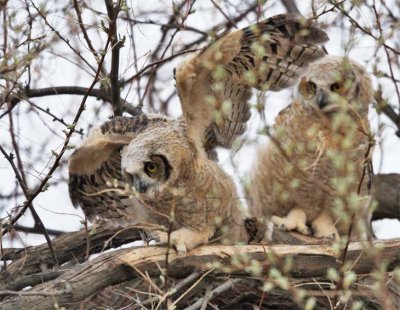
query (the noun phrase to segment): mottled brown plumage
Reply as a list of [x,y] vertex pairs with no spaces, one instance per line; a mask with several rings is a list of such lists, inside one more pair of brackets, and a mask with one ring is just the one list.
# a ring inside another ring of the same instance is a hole
[[366,168],[370,168],[370,132],[368,118],[368,106],[371,102],[373,91],[370,78],[362,66],[347,58],[327,56],[310,65],[308,72],[301,79],[293,103],[278,115],[272,135],[273,139],[269,145],[258,152],[258,160],[254,168],[249,189],[252,215],[269,218],[279,227],[290,230],[295,229],[304,234],[312,233],[306,224],[311,225],[315,237],[335,237],[348,234],[352,215],[358,223],[366,214],[364,207],[369,203],[365,200],[367,192],[367,186],[370,176]]
[[[282,14],[270,18],[264,21],[230,33],[218,39],[210,45],[187,59],[177,70],[176,75],[178,92],[182,107],[184,119],[191,123],[190,134],[195,140],[204,144],[207,151],[219,146],[230,148],[235,138],[244,133],[250,114],[248,102],[251,96],[251,88],[267,91],[278,91],[293,84],[309,63],[325,55],[324,51],[317,45],[328,40],[327,34],[298,15]],[[208,133],[205,137],[204,130]]]
[[[232,243],[243,239],[242,213],[233,182],[211,158],[215,159],[215,146],[230,147],[235,137],[243,133],[250,114],[247,101],[251,95],[251,88],[278,90],[291,84],[306,63],[325,54],[315,44],[327,39],[324,32],[304,22],[301,18],[288,15],[280,15],[244,29],[236,31],[222,37],[184,62],[176,71],[176,82],[183,113],[182,117],[176,120],[158,115],[143,115],[132,118],[120,117],[107,122],[100,128],[93,130],[90,136],[72,155],[69,163],[70,173],[70,195],[75,205],[80,205],[89,219],[98,218],[112,220],[117,223],[126,222],[133,225],[141,225],[161,242],[166,243],[168,239],[167,231],[172,231],[170,240],[181,253],[207,242],[212,236],[221,237]],[[125,189],[126,183],[134,190],[134,194]]]

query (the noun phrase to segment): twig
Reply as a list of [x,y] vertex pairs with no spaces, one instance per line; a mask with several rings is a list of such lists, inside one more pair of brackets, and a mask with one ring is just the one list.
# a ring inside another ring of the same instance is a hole
[[21,291],[3,290],[1,291],[0,292],[0,296],[7,295],[29,296],[47,296],[45,297],[54,296],[59,296],[65,294],[65,291],[61,290],[62,291],[55,291],[51,292],[39,291],[34,292],[26,291]]
[[30,286],[32,287],[38,284],[39,284],[56,279],[56,278],[61,275],[66,271],[52,271],[48,272],[43,272],[36,274],[27,275],[19,276],[14,280],[13,281],[9,281],[4,285],[0,286],[4,290],[18,291],[26,287]]
[[[144,99],[151,88],[156,77],[157,69],[158,65],[156,65],[152,70],[148,79],[148,81],[141,99],[139,102],[139,107],[142,108]],[[163,52],[160,57],[160,59],[163,59],[166,53],[170,47],[175,37],[178,33],[180,30],[180,28],[177,28],[173,34],[171,36]],[[184,15],[180,24],[183,26],[191,11],[196,1],[197,0],[192,0],[190,3],[189,7],[186,14]],[[154,53],[152,58],[154,58],[157,54],[158,53]]]
[[171,306],[172,307],[173,307],[179,303],[183,298],[199,284],[206,276],[214,271],[214,270],[211,269],[206,272],[192,285],[182,294],[175,300]]
[[[16,224],[13,227],[15,230],[27,233],[36,234],[40,234],[43,232],[40,230],[36,227],[27,227],[22,225]],[[65,233],[64,231],[57,230],[51,229],[47,229],[46,227],[46,231],[49,235],[58,236],[59,236]]]
[[211,0],[212,3],[215,7],[228,21],[231,25],[232,26],[236,28],[236,29],[238,28],[236,24],[223,10],[214,0]]
[[187,49],[189,50],[184,50],[167,57],[164,58],[153,62],[149,64],[144,67],[138,72],[129,78],[123,81],[121,81],[121,85],[125,85],[132,82],[142,75],[144,72],[151,68],[155,66],[158,66],[175,58],[184,54],[190,53],[198,51],[198,49]]
[[140,303],[140,306],[146,306],[163,300],[178,293],[186,286],[190,284],[201,276],[201,272],[194,272],[188,276],[181,281],[179,282],[173,287],[163,296],[158,296],[147,299]]
[[[346,16],[355,27],[364,33],[373,38],[376,42],[381,42],[380,38],[379,38],[374,35],[373,35],[371,31],[369,31],[362,26],[352,17],[350,15],[341,5],[345,2],[343,1],[338,2],[334,0],[329,0],[330,3],[336,8],[345,16]],[[399,51],[383,42],[382,41],[382,45],[393,52],[394,53],[398,55],[400,55],[400,51]]]
[[76,12],[80,29],[87,44],[89,49],[92,53],[97,61],[99,61],[99,56],[98,54],[94,48],[90,39],[88,35],[82,19],[82,16],[80,11],[78,2],[77,0],[73,0],[73,5]]
[[239,278],[235,278],[237,279],[230,279],[228,280],[211,291],[209,295],[202,298],[192,305],[186,308],[185,310],[196,310],[200,308],[204,302],[207,302],[220,295],[226,291],[230,289],[237,283],[243,280]]
[[[11,107],[6,111],[0,115],[0,119],[1,118],[6,115],[25,97],[31,98],[47,96],[58,95],[86,95],[94,97],[98,99],[106,101],[112,103],[112,98],[109,93],[104,90],[100,89],[90,89],[85,87],[73,86],[58,86],[56,87],[43,88],[35,89],[31,89],[27,88],[23,89],[20,93],[12,93],[10,97]],[[142,113],[141,109],[138,108],[130,104],[126,101],[120,97],[121,104],[124,110],[132,115],[137,115]]]
[[[26,198],[29,200],[31,194],[27,186],[26,180],[23,173],[22,164],[19,159],[20,169],[18,170],[13,161],[13,158],[11,154],[9,155],[5,152],[4,148],[0,145],[0,151],[5,157],[11,166],[17,179]],[[45,238],[51,253],[51,255],[55,264],[58,265],[57,257],[56,256],[52,245],[51,240],[42,221],[36,211],[32,203],[28,203],[27,206],[31,212],[35,223],[35,228],[43,234]],[[14,142],[14,148],[17,152],[16,144]],[[10,123],[13,124],[11,120]],[[12,129],[12,125],[10,125],[11,127]],[[11,112],[10,117],[11,119]]]
[[93,71],[96,72],[96,69],[82,56],[80,52],[73,47],[68,40],[63,37],[48,21],[46,17],[41,11],[35,4],[32,0],[30,0],[31,4],[35,9],[39,15],[44,21],[49,28],[57,35],[57,37],[67,44],[68,47]]
[[[400,102],[400,91],[398,86],[396,82],[395,83],[395,78],[393,70],[392,63],[388,50],[389,49],[387,45],[383,44],[383,45],[389,68],[390,75],[392,79],[395,89],[397,96],[399,104]],[[374,1],[373,5],[373,9],[378,27],[381,39],[382,38],[384,37],[383,30],[381,25],[379,13],[378,12]],[[395,124],[398,125],[399,127],[399,124]]]
[[[65,152],[68,148],[69,142],[72,136],[75,131],[75,127],[81,115],[85,109],[85,104],[90,92],[96,84],[98,80],[102,65],[106,55],[105,51],[98,66],[98,68],[95,77],[83,99],[73,121],[71,128],[67,134],[63,146],[61,150],[57,156],[53,165],[50,169],[46,176],[41,183],[37,188],[22,205],[20,210],[17,215],[10,219],[9,223],[5,225],[5,227],[2,232],[3,235],[7,233],[9,228],[22,216],[33,201],[42,191],[52,176],[52,175],[58,167],[61,160]],[[104,50],[107,51],[111,40],[110,35],[108,38]]]
[[[45,109],[35,104],[35,103],[28,99],[25,99],[29,104],[32,108],[32,110],[36,109],[52,117],[52,121],[54,122],[58,122],[62,124],[66,127],[69,127],[69,124],[65,122],[63,118],[60,118],[51,112],[49,108],[47,108]],[[79,131],[75,130],[75,132],[82,136],[83,136],[83,129],[82,127]],[[50,130],[52,130],[51,127]]]
[[297,6],[295,2],[295,0],[281,0],[282,3],[288,13],[292,13],[301,15],[301,13]]
[[105,3],[109,19],[109,35],[111,39],[112,52],[111,53],[111,70],[109,76],[111,83],[112,104],[113,108],[113,112],[114,116],[118,116],[122,115],[122,108],[120,104],[119,65],[119,61],[120,49],[123,45],[122,41],[118,40],[117,25],[116,19],[120,11],[120,4],[121,0],[119,0],[117,4],[114,5],[112,0],[105,0]]
[[205,296],[204,294],[203,302],[201,306],[200,310],[206,310],[207,308],[208,301],[210,300],[211,290],[211,286],[208,286],[206,289]]

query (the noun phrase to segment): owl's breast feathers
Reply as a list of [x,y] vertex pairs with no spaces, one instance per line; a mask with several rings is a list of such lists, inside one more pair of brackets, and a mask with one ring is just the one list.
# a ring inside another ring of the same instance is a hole
[[[311,109],[307,108],[299,101],[294,101],[290,107],[285,110],[278,116],[274,127],[276,136],[274,144],[267,155],[272,172],[277,180],[285,180],[286,187],[292,181],[295,176],[301,176],[296,169],[301,169],[304,173],[304,178],[332,186],[332,181],[336,178],[346,178],[350,177],[354,179],[353,192],[357,191],[358,185],[362,180],[362,191],[366,193],[366,186],[369,176],[363,176],[370,160],[369,129],[368,121],[356,121],[344,118],[345,120],[343,124],[333,118],[318,114]],[[275,165],[293,166],[289,173],[276,171]],[[313,186],[318,193],[318,188]],[[321,197],[327,193],[321,193]]]

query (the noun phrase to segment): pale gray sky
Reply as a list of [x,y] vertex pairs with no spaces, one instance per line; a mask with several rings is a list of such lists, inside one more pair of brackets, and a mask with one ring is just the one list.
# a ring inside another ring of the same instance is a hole
[[[20,128],[17,134],[22,145],[32,145],[30,153],[24,153],[31,186],[38,183],[38,179],[46,174],[50,162],[54,159],[51,154],[51,150],[59,150],[63,141],[63,127],[44,115],[43,122],[31,114],[21,113]],[[34,204],[46,227],[68,231],[81,229],[82,212],[73,208],[69,199],[67,183],[61,182],[35,198]],[[46,52],[45,62],[36,64],[44,74],[37,78],[33,86],[40,87],[75,85],[88,87],[92,79],[69,62],[53,55],[60,54],[67,58],[72,54],[63,43],[57,43],[51,50]],[[370,120],[379,144],[375,149],[373,159],[376,173],[400,172],[400,139],[394,135],[394,126],[385,116],[377,115],[374,109],[370,110]],[[236,179],[240,193],[239,178],[245,178],[252,165],[256,148],[268,143],[268,139],[256,134],[263,125],[257,112],[253,109],[248,131],[245,135],[249,141],[256,142],[246,144],[232,157],[228,150],[219,150],[220,162],[224,169]],[[149,51],[153,51],[159,40],[159,26],[141,25],[135,29],[135,37],[139,60],[139,67],[147,64]],[[198,1],[195,7],[196,12],[188,18],[187,25],[206,30],[211,26],[225,19],[215,8],[210,1]],[[367,66],[368,70],[372,72],[371,66],[375,58],[383,55],[374,55],[375,41],[357,34],[352,40],[354,46],[349,53],[350,57]],[[58,96],[35,99],[34,102],[43,107],[49,107],[57,115],[63,115],[73,106],[76,110],[83,97]],[[87,108],[77,127],[85,128],[90,124],[99,124],[111,114],[111,108],[107,105],[100,106],[101,102],[89,98]],[[268,93],[266,97],[266,108],[265,112],[267,124],[272,124],[277,113],[291,101],[292,88],[278,93]],[[327,28],[330,40],[325,46],[330,54],[342,56],[349,40],[348,33],[337,28]],[[163,67],[157,83],[158,90],[165,98],[173,90],[172,69],[186,56],[182,56]],[[379,238],[400,237],[400,221],[386,220],[373,224]],[[135,15],[158,8],[160,11],[170,9],[171,1],[133,1],[129,3],[133,8]],[[0,157],[0,192],[10,192],[13,187],[14,176],[6,160]],[[121,51],[121,75],[126,70],[131,74],[135,72],[131,65],[133,61],[131,43],[128,37],[125,46]],[[271,6],[268,1],[262,13],[263,19],[286,11],[280,4]],[[3,117],[0,121],[0,143],[9,146],[8,122]],[[14,241],[13,247],[23,242],[29,244],[44,243],[43,237],[20,234],[21,242]],[[56,14],[51,16],[51,22],[63,33],[63,26],[68,18],[76,18],[69,16],[61,16]],[[193,33],[183,31],[177,35],[174,42],[178,44],[193,40]],[[394,86],[387,82],[383,87],[384,95],[389,98],[395,98]],[[176,116],[180,114],[179,100],[175,96],[169,112]],[[123,92],[129,102],[136,103],[135,88]],[[54,176],[53,181],[68,177],[66,167],[62,167]],[[308,15],[310,10],[308,1],[298,1],[302,14]],[[362,12],[362,23],[371,24],[373,19],[366,12]],[[326,14],[320,21],[331,24],[336,14]],[[6,206],[1,203],[1,207],[12,207],[23,202],[23,197],[16,201],[12,201]],[[104,46],[105,34],[94,42],[96,47]],[[29,214],[21,219],[21,223],[28,225],[33,224]],[[242,20],[238,27],[244,27],[256,20]],[[40,161],[31,164],[30,160],[36,154],[41,154]],[[121,36],[129,31],[122,23],[119,28]],[[50,135],[49,130],[44,127],[45,122],[59,135]],[[104,1],[93,1],[98,4],[97,9],[104,11]],[[40,144],[46,139],[50,139],[48,147],[43,150]],[[20,112],[25,111],[29,106],[24,103],[19,103]],[[90,24],[92,15],[86,13],[83,18]],[[73,144],[79,144],[81,139],[76,135],[73,140]],[[48,7],[56,6],[56,3],[48,3]],[[97,38],[97,32],[93,31],[93,38]],[[96,117],[94,112],[99,109],[100,113]],[[83,54],[91,60],[90,53]],[[2,209],[3,217],[8,210]],[[71,121],[72,114],[65,118]],[[395,72],[396,76],[400,78],[400,72]],[[374,87],[378,83],[374,78]],[[240,6],[241,1],[234,1]],[[147,18],[153,18],[150,13]]]

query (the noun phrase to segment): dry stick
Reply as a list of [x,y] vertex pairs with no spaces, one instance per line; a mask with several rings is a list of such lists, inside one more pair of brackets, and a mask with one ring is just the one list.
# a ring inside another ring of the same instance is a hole
[[[129,28],[130,32],[129,34],[131,41],[131,45],[133,52],[133,66],[135,70],[135,72],[139,72],[138,59],[138,54],[136,44],[134,27],[135,23],[129,22]],[[140,79],[138,79],[135,84],[136,84],[136,95],[139,99],[141,96]],[[130,15],[129,11],[126,11],[126,17],[129,21]],[[130,85],[128,89],[128,94],[133,86],[133,85]],[[121,86],[123,83],[123,81],[120,81]]]
[[226,291],[230,289],[237,283],[243,280],[239,278],[235,278],[237,279],[230,279],[225,282],[221,285],[211,291],[209,295],[202,298],[192,305],[186,308],[185,310],[196,310],[200,308],[202,306],[203,302],[207,302],[220,295]]
[[[379,297],[378,297],[384,306],[382,306],[386,309],[394,309],[394,306],[389,297],[390,295],[388,291],[386,286],[380,290],[380,293]],[[380,34],[380,37],[383,37],[383,32],[381,24],[379,15],[377,11],[375,0],[373,2],[373,9],[377,23]],[[394,79],[393,69],[392,66],[389,53],[388,51],[388,47],[385,45],[383,45],[389,67],[390,72],[393,79]],[[373,255],[373,261],[378,271],[379,269],[379,265],[380,263],[378,258],[377,260],[377,255]],[[397,83],[393,82],[395,86],[396,92],[400,103],[400,92]],[[400,122],[396,124],[399,129],[400,126]]]
[[150,68],[155,66],[159,66],[158,67],[162,64],[171,60],[177,57],[187,53],[190,53],[198,51],[198,49],[189,49],[191,50],[186,49],[188,50],[183,50],[177,53],[167,57],[153,62],[149,64],[144,67],[138,72],[134,75],[126,80],[121,82],[121,85],[124,85],[132,82],[142,75],[142,74]]
[[[26,198],[29,199],[30,193],[27,183],[22,162],[19,151],[19,147],[14,134],[12,113],[9,113],[10,133],[13,147],[16,154],[18,169],[14,164],[13,159],[11,155],[9,156],[1,146],[0,150],[6,158],[10,164],[15,174],[23,192]],[[32,216],[34,220],[34,227],[39,229],[42,233],[45,238],[50,250],[53,259],[55,264],[58,265],[57,259],[55,255],[51,240],[41,219],[34,208],[33,204],[29,204],[28,207],[31,212]]]
[[212,3],[216,8],[227,20],[231,25],[232,26],[236,28],[236,29],[238,28],[236,24],[223,10],[214,0],[211,0]]
[[172,308],[178,304],[188,293],[192,290],[207,276],[215,270],[211,269],[207,271],[204,274],[180,296],[175,300],[171,306],[171,308]]
[[[187,44],[183,47],[183,50],[188,49],[201,43],[205,41],[208,37],[208,33],[214,33],[218,30],[220,29],[224,29],[224,32],[220,34],[221,36],[229,31],[232,27],[231,27],[229,22],[224,22],[226,23],[221,23],[213,27],[207,31],[207,35],[203,36],[200,38]],[[257,0],[244,11],[239,15],[231,19],[236,23],[237,23],[244,19],[249,13],[253,13],[257,8],[259,4],[259,1]]]
[[[394,80],[395,80],[394,74],[390,57],[388,50],[388,47],[385,45],[383,45],[387,60],[388,65],[389,67],[390,75],[392,79],[396,92],[399,102],[400,104],[400,92],[399,88],[397,84]],[[380,37],[384,38],[383,37],[383,32],[380,20],[380,18],[375,5],[375,3],[374,1],[373,8],[377,23],[380,34]],[[396,125],[399,130],[400,126],[400,119],[398,119],[398,121],[396,124]]]
[[396,111],[388,104],[385,101],[382,95],[382,91],[379,87],[378,91],[375,91],[374,95],[374,99],[375,99],[377,105],[376,108],[378,112],[381,111],[397,126],[397,130],[396,135],[400,137],[400,115],[398,115]]
[[19,292],[21,291],[2,290],[4,291],[0,291],[0,296],[5,295],[9,295],[28,296],[47,296],[45,297],[52,296],[57,296],[61,295],[65,293],[65,291],[61,291],[45,292],[46,291],[38,292],[32,292],[28,291],[24,292],[25,291]]
[[206,310],[208,303],[210,297],[209,297],[211,293],[211,285],[206,288],[206,292],[205,292],[204,296],[203,300],[204,299],[202,304],[200,310]]
[[73,5],[77,15],[79,26],[90,51],[91,51],[97,62],[98,60],[99,62],[99,56],[98,54],[94,48],[85,28],[84,25],[82,17],[77,0],[73,0]]
[[[143,271],[142,276],[158,277],[160,273],[159,263],[164,263],[165,248],[145,247],[146,248],[124,249],[103,255],[91,261],[71,269],[58,279],[31,290],[33,291],[54,290],[60,288],[60,285],[72,284],[72,292],[59,297],[60,305],[72,302],[78,302],[104,288],[110,285],[114,285],[135,278],[139,278],[138,273],[127,271],[127,265],[136,270]],[[294,278],[306,278],[325,277],[327,267],[337,267],[336,257],[333,253],[330,245],[301,246],[283,245],[268,246],[268,250],[275,251],[280,257],[293,256],[293,268],[291,274]],[[229,272],[235,272],[237,266],[232,264],[231,257],[240,249],[234,246],[220,246],[207,246],[193,250],[190,256],[176,257],[174,261],[175,268],[171,269],[171,277],[177,277],[182,274],[183,268],[207,270],[207,263],[211,260],[227,266]],[[391,271],[400,263],[398,254],[400,240],[391,241],[376,241],[375,243],[382,246],[382,259],[387,260]],[[2,302],[0,307],[12,304],[19,307],[39,301],[43,308],[51,307],[52,299],[20,299],[13,298]],[[262,246],[241,246],[240,251],[248,253],[250,259],[258,259],[261,263],[265,261],[265,253]],[[368,258],[360,259],[354,267],[354,271],[358,274],[370,273],[374,268]],[[356,242],[350,251],[352,257],[357,258],[363,251],[361,243]]]
[[[206,32],[200,38],[184,46],[182,50],[166,58],[161,59],[150,64],[144,67],[137,73],[131,77],[126,80],[121,82],[121,85],[126,85],[124,84],[130,83],[136,79],[146,71],[150,68],[156,65],[160,66],[164,63],[178,56],[188,53],[194,52],[200,50],[197,48],[193,50],[193,46],[195,46],[206,40],[209,32],[214,32],[218,29],[222,28],[228,31],[231,27],[229,22],[226,22],[213,27],[208,31]],[[258,4],[257,0],[245,11],[243,13],[232,19],[236,24],[240,21],[250,13],[254,11]],[[178,26],[173,27],[178,29]]]
[[120,11],[120,4],[121,0],[114,6],[113,1],[111,0],[105,0],[105,4],[110,22],[109,23],[109,34],[111,38],[112,53],[111,54],[111,70],[109,76],[111,83],[111,91],[113,112],[114,116],[121,116],[123,111],[120,102],[119,64],[120,49],[123,43],[118,40],[117,26],[117,22],[115,22]]
[[[12,93],[10,98],[11,106],[7,111],[0,115],[0,119],[4,116],[8,114],[24,97],[32,98],[55,95],[84,95],[88,94],[88,96],[96,97],[98,99],[106,101],[112,103],[112,98],[109,93],[101,89],[90,89],[85,87],[75,86],[58,86],[56,87],[43,88],[35,89],[31,89],[27,88],[23,89],[21,93]],[[141,109],[134,106],[125,101],[124,99],[120,98],[120,101],[125,111],[133,115],[137,115],[142,113]]]
[[301,14],[294,0],[281,0],[282,3],[288,13],[292,13],[301,15]]
[[11,281],[2,281],[1,290],[14,291],[19,291],[29,286],[32,287],[39,284],[53,280],[61,275],[66,271],[51,271],[47,272],[43,272],[36,274],[17,276],[15,280]]
[[[364,33],[371,37],[376,41],[379,42],[380,40],[379,38],[372,34],[372,32],[368,30],[363,27],[352,17],[350,15],[346,10],[341,7],[341,5],[346,1],[342,1],[338,2],[333,0],[328,1],[336,8],[339,9],[340,13],[341,13],[349,19],[352,24],[353,25]],[[385,43],[382,44],[382,45],[393,52],[394,53],[398,55],[400,55],[400,51],[399,51]]]
[[[78,0],[73,0],[73,5],[75,9],[77,15],[78,21],[79,26],[83,35],[84,39],[85,40],[87,44],[89,49],[93,55],[96,60],[97,64],[99,61],[99,55],[94,48],[85,28],[84,25],[80,9],[79,10],[79,5],[77,1]],[[104,76],[106,76],[108,74],[105,68],[102,68],[101,71]]]
[[[53,122],[55,121],[60,123],[67,127],[70,125],[66,123],[63,118],[60,118],[58,117],[49,110],[51,109],[47,108],[45,109],[35,104],[35,103],[28,99],[25,99],[26,102],[34,108],[52,117]],[[77,133],[81,135],[82,137],[83,133],[83,129],[78,130],[80,131],[74,131]]]
[[[159,52],[164,45],[164,43],[167,37],[168,32],[168,28],[164,28],[160,39],[157,46],[154,50],[152,58],[154,60],[157,56]],[[174,11],[170,17],[167,23],[168,24],[173,24],[175,21],[176,20],[175,13],[180,11],[187,2],[187,0],[182,0],[174,9]],[[179,29],[181,25],[177,25],[177,30]],[[192,7],[193,5],[195,3],[192,3]]]
[[[144,98],[145,98],[156,76],[158,66],[155,66],[150,74],[144,93],[139,103],[139,106],[142,107],[143,105]],[[178,33],[180,30],[180,28],[177,28],[173,34],[171,35],[170,39],[163,52],[160,58],[163,59],[165,55],[172,43],[175,37]],[[183,18],[181,22],[182,27],[188,17],[192,8],[196,1],[197,0],[193,0],[191,3],[187,13]],[[156,56],[156,53],[152,54]]]
[[[11,226],[19,220],[19,219],[25,212],[29,206],[33,201],[42,191],[45,186],[52,176],[52,175],[58,167],[61,160],[65,152],[68,148],[69,142],[72,136],[75,131],[75,127],[81,115],[85,109],[85,104],[89,94],[97,82],[99,77],[100,71],[106,55],[106,51],[104,53],[99,63],[98,68],[96,72],[95,77],[86,94],[85,94],[77,113],[74,119],[70,130],[66,135],[66,139],[60,152],[57,156],[53,165],[44,179],[39,186],[29,197],[23,204],[21,209],[15,217],[13,217],[3,230],[2,235],[6,234]],[[108,35],[107,41],[104,50],[107,51],[110,43],[110,35]],[[33,3],[34,7],[39,11]]]
[[38,13],[40,17],[44,20],[45,24],[51,29],[51,31],[55,33],[59,39],[66,43],[69,48],[85,63],[88,67],[92,69],[92,71],[96,72],[96,69],[82,56],[80,52],[73,47],[68,40],[63,37],[48,21],[46,17],[34,3],[32,0],[30,0],[31,4],[35,9]]
[[[169,23],[163,23],[158,21],[150,20],[139,20],[131,18],[129,16],[127,17],[122,17],[122,20],[128,21],[128,22],[136,24],[142,24],[159,26],[162,29],[166,29],[164,28],[171,29],[175,29],[179,28],[179,25]],[[185,30],[187,31],[191,31],[206,37],[208,36],[208,33],[193,27],[187,26],[185,24]]]
[[158,296],[151,298],[148,299],[141,302],[140,306],[146,306],[154,303],[171,296],[177,293],[186,286],[190,284],[201,276],[201,272],[194,272],[188,276],[181,281],[179,282],[172,288],[163,296]]
[[[42,231],[40,230],[36,227],[27,227],[22,225],[16,224],[13,227],[15,230],[27,233],[34,234],[42,234]],[[46,232],[50,235],[55,236],[59,236],[65,233],[64,231],[57,230],[51,229],[47,229],[46,227]]]

